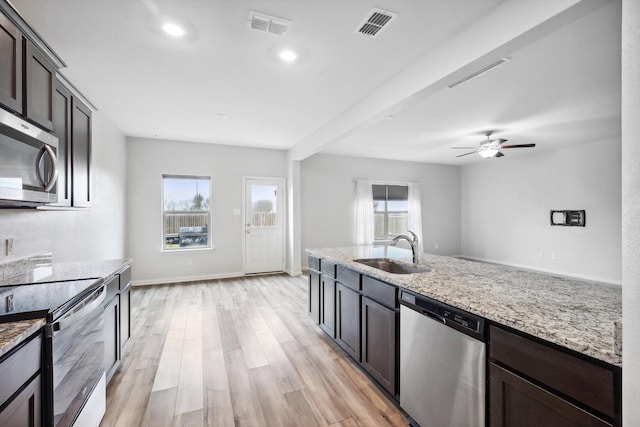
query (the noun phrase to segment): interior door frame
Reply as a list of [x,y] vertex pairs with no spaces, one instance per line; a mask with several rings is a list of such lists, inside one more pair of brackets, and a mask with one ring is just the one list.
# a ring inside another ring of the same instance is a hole
[[242,183],[242,194],[241,225],[243,260],[243,265],[242,267],[244,275],[251,274],[263,274],[261,273],[247,273],[246,262],[247,255],[246,250],[246,231],[245,227],[246,215],[246,198],[247,196],[246,191],[247,181],[252,180],[279,181],[282,186],[282,211],[282,261],[281,272],[285,272],[286,260],[286,239],[287,235],[286,231],[287,223],[287,214],[288,210],[287,205],[287,196],[286,177],[254,176],[243,176]]

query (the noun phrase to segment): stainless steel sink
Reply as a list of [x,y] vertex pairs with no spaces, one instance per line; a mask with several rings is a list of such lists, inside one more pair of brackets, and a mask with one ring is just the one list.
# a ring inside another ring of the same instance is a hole
[[383,271],[395,274],[409,274],[420,273],[429,271],[429,269],[419,267],[409,264],[400,262],[387,258],[368,258],[366,259],[355,259],[354,261]]

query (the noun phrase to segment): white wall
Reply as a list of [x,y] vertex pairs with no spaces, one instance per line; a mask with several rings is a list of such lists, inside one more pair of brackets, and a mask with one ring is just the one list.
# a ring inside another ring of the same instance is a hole
[[123,258],[125,254],[125,240],[126,142],[125,136],[99,111],[93,115],[93,157],[92,208],[79,211],[52,211],[0,209],[0,242],[9,237],[14,239],[14,255],[6,258],[4,251],[0,252],[0,264],[27,256],[52,251],[56,261],[82,261],[115,258]]
[[[460,253],[460,169],[456,166],[435,165],[412,162],[394,161],[321,154],[317,154],[301,161],[301,206],[302,228],[302,252],[305,248],[353,245],[355,240],[353,204],[354,204],[355,186],[354,180],[361,179],[388,182],[413,182],[422,184],[423,238],[425,252],[449,255],[456,255]],[[306,256],[302,254],[303,265],[307,266]]]
[[622,201],[622,225],[623,235],[622,239],[623,321],[623,426],[637,426],[640,419],[640,363],[640,312],[640,238],[640,125],[640,113],[640,2],[636,0],[623,0],[622,21]]
[[[208,144],[135,138],[128,138],[128,228],[127,245],[128,253],[134,260],[132,278],[134,283],[142,284],[174,282],[241,275],[243,270],[243,235],[242,216],[233,214],[234,209],[242,209],[243,176],[287,177],[286,152],[279,150],[254,149]],[[212,194],[212,223],[210,229],[214,250],[197,250],[162,252],[161,220],[162,174],[211,176]],[[193,265],[187,265],[190,258]]]
[[[581,144],[563,149],[532,152],[522,156],[493,159],[462,167],[462,254],[469,257],[618,283],[621,279],[621,148],[619,139]],[[586,227],[572,227],[550,226],[550,210],[586,209]],[[554,252],[557,259],[551,259]]]

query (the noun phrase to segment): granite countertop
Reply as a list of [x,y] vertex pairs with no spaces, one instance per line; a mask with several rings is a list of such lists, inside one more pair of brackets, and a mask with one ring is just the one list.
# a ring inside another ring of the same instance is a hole
[[94,261],[66,262],[54,262],[50,259],[43,258],[31,263],[19,273],[0,281],[0,286],[10,286],[26,284],[65,281],[89,279],[92,278],[102,278],[106,279],[131,264],[131,259],[118,259]]
[[393,253],[386,254],[391,248],[368,246],[308,249],[308,254],[327,259],[368,275],[473,313],[500,324],[505,325],[616,366],[622,366],[621,346],[616,344],[620,334],[619,325],[622,318],[622,290],[620,286],[515,268],[502,265],[479,262],[421,253],[420,266],[431,271],[413,274],[392,274],[352,261],[359,258],[389,257],[411,262],[411,252],[393,247]]
[[37,331],[45,325],[45,319],[34,319],[32,320],[27,320],[4,323],[0,323],[0,357],[7,353],[17,345]]

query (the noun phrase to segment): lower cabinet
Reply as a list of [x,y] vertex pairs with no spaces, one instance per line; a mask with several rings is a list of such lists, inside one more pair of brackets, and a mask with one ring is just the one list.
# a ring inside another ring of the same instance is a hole
[[566,427],[576,426],[603,427],[612,425],[583,410],[552,393],[493,363],[490,363],[490,388],[491,392],[490,401],[491,427],[525,426]]
[[26,426],[33,427],[42,425],[42,406],[41,402],[42,396],[42,392],[41,375],[39,374],[31,380],[21,393],[12,400],[0,413],[0,426],[7,427],[24,427]]
[[489,412],[492,427],[532,426],[559,427],[583,426],[596,427],[621,425],[621,409],[619,400],[614,396],[620,396],[621,372],[613,366],[608,367],[558,349],[546,344],[509,331],[497,326],[490,326],[489,333],[490,361],[489,366],[490,389],[489,394]]
[[41,381],[42,349],[42,334],[38,334],[29,340],[14,351],[0,358],[0,426],[7,427],[38,426],[42,425],[42,385]]
[[310,306],[309,310],[312,314],[314,282],[318,280],[320,307],[319,326],[331,338],[350,356],[385,390],[394,397],[399,398],[399,332],[398,287],[364,275],[340,265],[333,269],[324,267],[323,260],[319,260],[324,274],[320,274],[310,269],[309,278]]
[[131,287],[130,285],[120,292],[120,347],[121,353],[128,341],[131,336]]
[[311,317],[316,324],[320,324],[320,274],[318,271],[310,270],[309,272],[308,295],[308,312]]
[[360,310],[360,293],[338,282],[336,285],[336,332],[335,340],[349,355],[357,361],[360,361],[360,341],[361,333]]
[[120,306],[119,301],[119,296],[117,293],[105,306],[104,317],[105,339],[105,369],[107,381],[108,382],[114,374],[120,359],[119,323]]
[[368,373],[385,389],[392,395],[398,395],[398,339],[399,317],[397,310],[389,308],[365,296],[362,300],[361,322],[362,326],[362,346],[361,363]]

